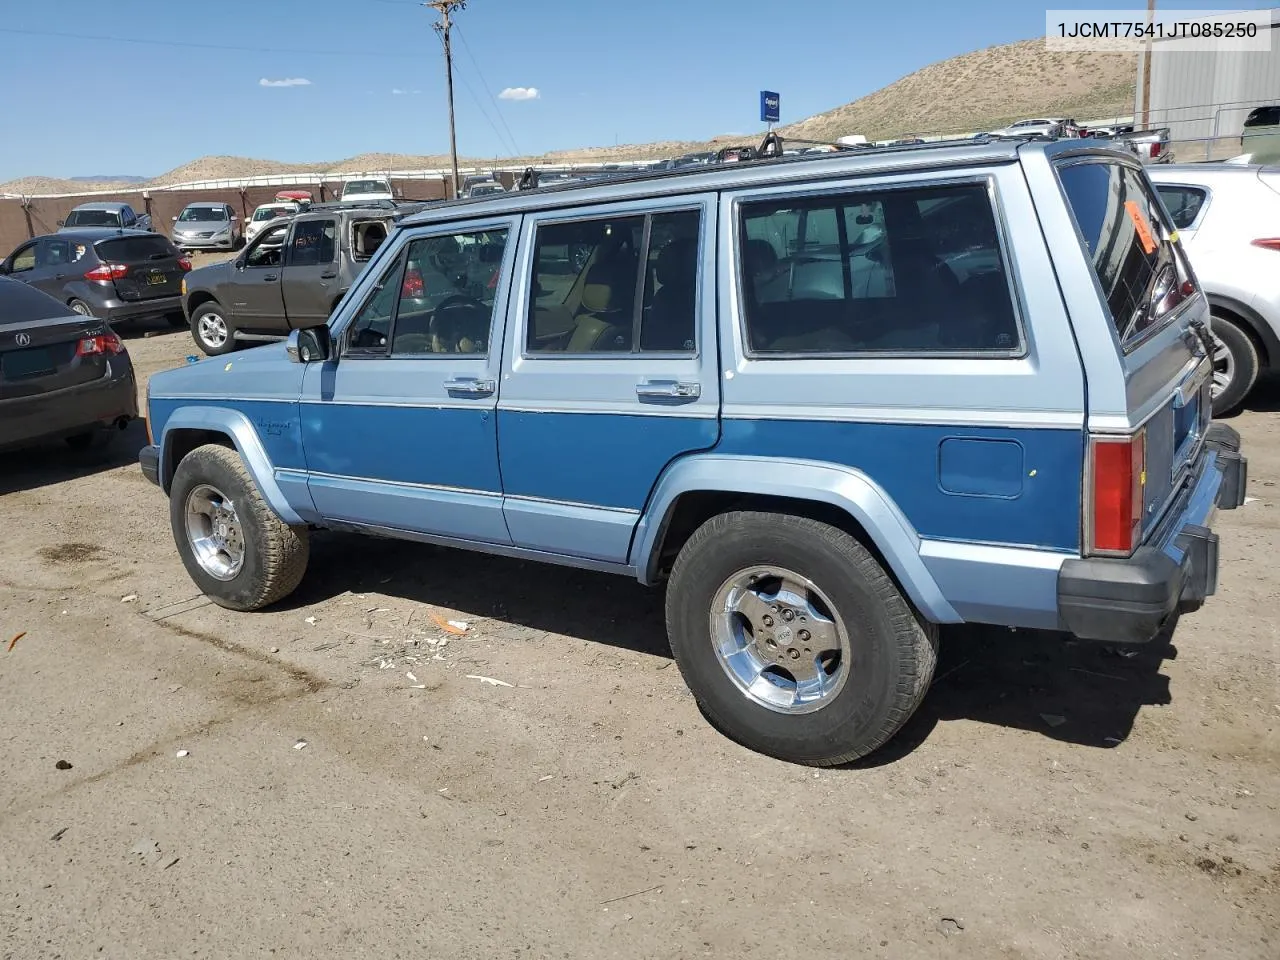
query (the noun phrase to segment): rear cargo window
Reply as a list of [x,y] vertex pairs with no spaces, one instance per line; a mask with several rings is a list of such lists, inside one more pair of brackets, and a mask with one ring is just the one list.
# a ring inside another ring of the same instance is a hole
[[1022,346],[992,204],[985,183],[899,189],[744,203],[739,237],[746,332],[754,354],[846,355],[883,353],[921,355],[944,353],[1014,355]]
[[96,244],[98,255],[102,261],[124,263],[137,263],[167,257],[178,257],[178,252],[169,240],[158,235],[123,237],[104,240]]
[[1119,163],[1088,161],[1059,167],[1059,175],[1075,221],[1084,240],[1096,276],[1100,284],[1121,344],[1125,346],[1160,323],[1185,297],[1182,291],[1183,276],[1160,208],[1140,171]]

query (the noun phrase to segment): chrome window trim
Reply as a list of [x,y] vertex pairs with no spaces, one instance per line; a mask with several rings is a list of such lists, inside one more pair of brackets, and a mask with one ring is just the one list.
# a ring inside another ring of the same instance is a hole
[[[734,226],[732,244],[734,281],[733,291],[737,304],[738,323],[744,358],[753,361],[900,359],[923,360],[969,359],[992,360],[1024,359],[1031,353],[1025,305],[1015,279],[1010,232],[995,176],[989,170],[970,174],[905,175],[873,181],[845,181],[788,185],[783,188],[767,188],[736,195],[732,198],[731,218]],[[746,307],[742,247],[744,224],[744,206],[777,198],[837,197],[863,193],[880,193],[937,187],[985,185],[991,206],[1001,260],[1019,339],[1017,347],[1010,350],[859,351],[831,352],[763,352],[752,349]]]

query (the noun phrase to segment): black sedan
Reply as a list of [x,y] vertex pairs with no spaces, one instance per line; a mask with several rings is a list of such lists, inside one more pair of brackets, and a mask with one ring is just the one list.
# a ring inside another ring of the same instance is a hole
[[133,366],[122,342],[105,321],[75,313],[64,304],[23,283],[0,277],[0,449],[23,446],[42,440],[64,438],[72,447],[87,448],[100,433],[123,428],[138,415],[136,384]]

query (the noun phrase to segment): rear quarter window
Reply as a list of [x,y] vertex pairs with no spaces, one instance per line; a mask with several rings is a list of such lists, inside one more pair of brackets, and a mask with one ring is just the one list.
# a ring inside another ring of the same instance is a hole
[[101,241],[96,245],[97,252],[102,261],[124,263],[135,263],[172,256],[177,257],[178,251],[167,238],[157,235],[114,238]]
[[1179,229],[1188,229],[1197,219],[1207,197],[1207,191],[1201,188],[1169,185],[1161,185],[1156,187],[1159,195],[1170,215],[1175,227]]
[[1185,271],[1175,252],[1169,226],[1143,172],[1117,162],[1089,160],[1060,166],[1057,173],[1122,346],[1126,346],[1159,325],[1184,298],[1181,289]]

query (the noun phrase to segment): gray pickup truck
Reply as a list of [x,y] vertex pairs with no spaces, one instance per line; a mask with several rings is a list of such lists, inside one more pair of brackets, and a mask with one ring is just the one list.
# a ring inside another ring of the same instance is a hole
[[405,213],[393,205],[360,207],[349,205],[310,209],[306,214],[270,221],[236,259],[190,271],[183,285],[183,308],[196,343],[207,356],[230,353],[241,343],[281,340],[292,330],[306,328],[325,321],[389,233],[392,223]]

